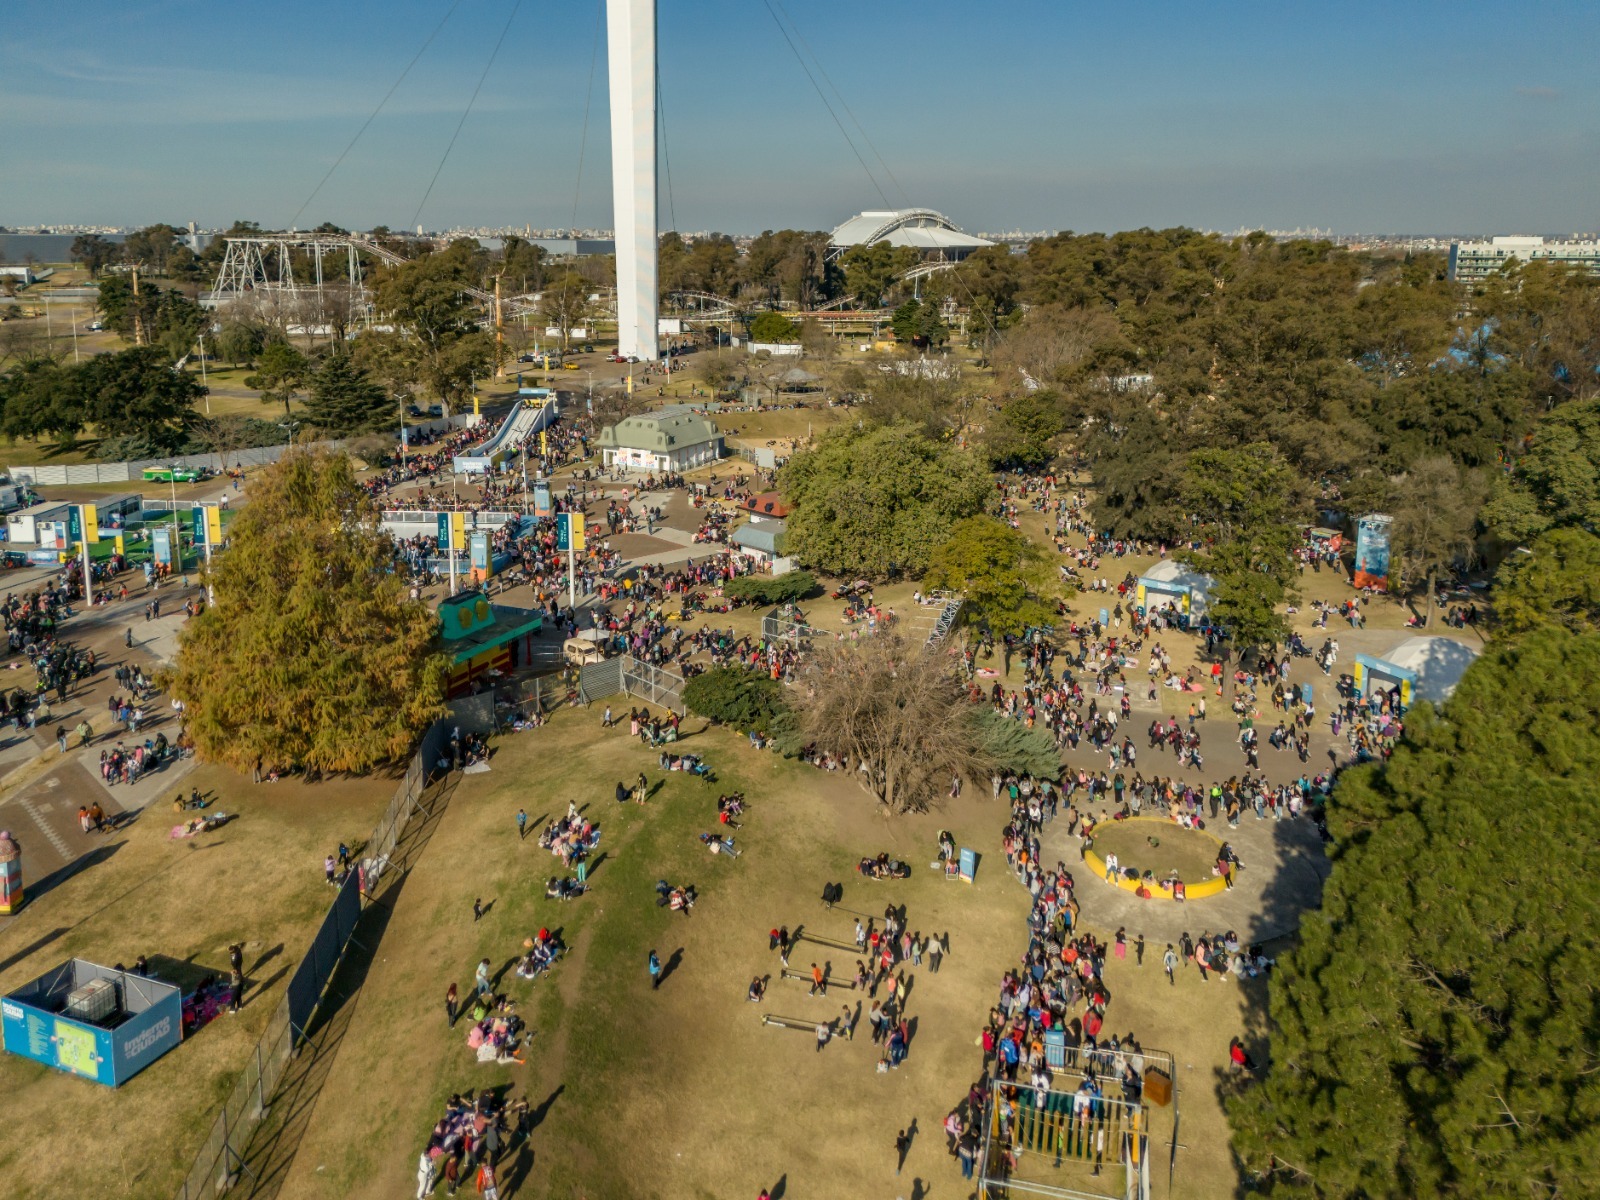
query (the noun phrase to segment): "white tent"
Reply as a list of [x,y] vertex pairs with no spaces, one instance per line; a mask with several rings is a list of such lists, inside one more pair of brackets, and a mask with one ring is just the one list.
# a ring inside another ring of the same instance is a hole
[[1477,648],[1445,636],[1412,636],[1403,640],[1381,658],[1379,665],[1386,663],[1412,674],[1415,678],[1413,697],[1417,700],[1427,700],[1439,705],[1452,694],[1466,670],[1481,653]]
[[[1191,621],[1202,623],[1207,619],[1210,595],[1215,583],[1212,577],[1197,571],[1176,560],[1166,559],[1158,563],[1137,580],[1144,594],[1141,602],[1147,610],[1173,603],[1186,612]],[[1186,595],[1189,599],[1188,606],[1185,610],[1180,599]]]

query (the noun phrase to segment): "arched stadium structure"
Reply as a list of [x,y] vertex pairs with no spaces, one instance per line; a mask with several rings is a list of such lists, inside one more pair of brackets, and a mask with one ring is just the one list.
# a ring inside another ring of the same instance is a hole
[[829,259],[836,258],[850,248],[884,242],[897,247],[909,247],[919,250],[926,259],[939,262],[956,262],[977,250],[997,243],[965,232],[946,216],[932,209],[867,210],[854,216],[833,230],[828,253]]

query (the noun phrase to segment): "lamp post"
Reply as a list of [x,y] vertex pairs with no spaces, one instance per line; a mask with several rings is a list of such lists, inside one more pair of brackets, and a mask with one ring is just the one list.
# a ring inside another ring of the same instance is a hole
[[173,548],[177,555],[179,571],[183,572],[184,559],[181,543],[181,525],[179,520],[176,496],[176,476],[178,469],[176,463],[169,463],[168,467],[171,496],[171,509],[173,516],[173,525],[172,542]]

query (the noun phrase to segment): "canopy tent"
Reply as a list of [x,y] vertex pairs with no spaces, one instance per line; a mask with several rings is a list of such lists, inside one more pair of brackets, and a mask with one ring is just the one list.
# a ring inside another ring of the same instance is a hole
[[1137,580],[1135,604],[1142,613],[1171,605],[1182,616],[1184,624],[1197,621],[1203,624],[1207,619],[1211,592],[1214,586],[1213,578],[1174,560],[1168,559],[1158,563]]
[[1402,707],[1407,707],[1419,700],[1427,700],[1435,704],[1443,703],[1452,694],[1466,670],[1478,657],[1479,649],[1449,637],[1441,636],[1413,636],[1403,640],[1383,656],[1357,655],[1354,675],[1356,684],[1363,695],[1370,695],[1373,691],[1398,689]]

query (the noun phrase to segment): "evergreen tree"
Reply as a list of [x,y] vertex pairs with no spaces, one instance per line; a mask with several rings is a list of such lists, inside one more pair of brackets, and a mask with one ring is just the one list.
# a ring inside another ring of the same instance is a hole
[[1595,902],[1593,831],[1600,816],[1600,635],[1545,626],[1517,641],[1493,642],[1440,713],[1419,705],[1390,762],[1360,766],[1343,774],[1328,807],[1334,865],[1319,913],[1302,923],[1298,946],[1281,960],[1271,985],[1272,1063],[1264,1081],[1229,1103],[1237,1151],[1250,1174],[1287,1193],[1343,1198],[1445,1196],[1464,1200],[1591,1195],[1600,1139],[1600,1016],[1594,985],[1600,974],[1600,903]]
[[252,483],[251,500],[228,526],[229,547],[217,558],[212,577],[216,601],[183,629],[177,663],[166,678],[169,690],[186,703],[186,726],[201,756],[243,770],[257,763],[320,772],[363,772],[411,753],[416,737],[439,713],[447,661],[435,649],[438,618],[422,603],[411,601],[393,569],[393,543],[378,529],[376,513],[346,457],[300,452],[287,456]]
[[309,397],[304,407],[304,418],[308,424],[332,436],[344,436],[393,426],[398,418],[398,408],[364,369],[354,364],[348,355],[337,353],[327,357],[312,375]]

